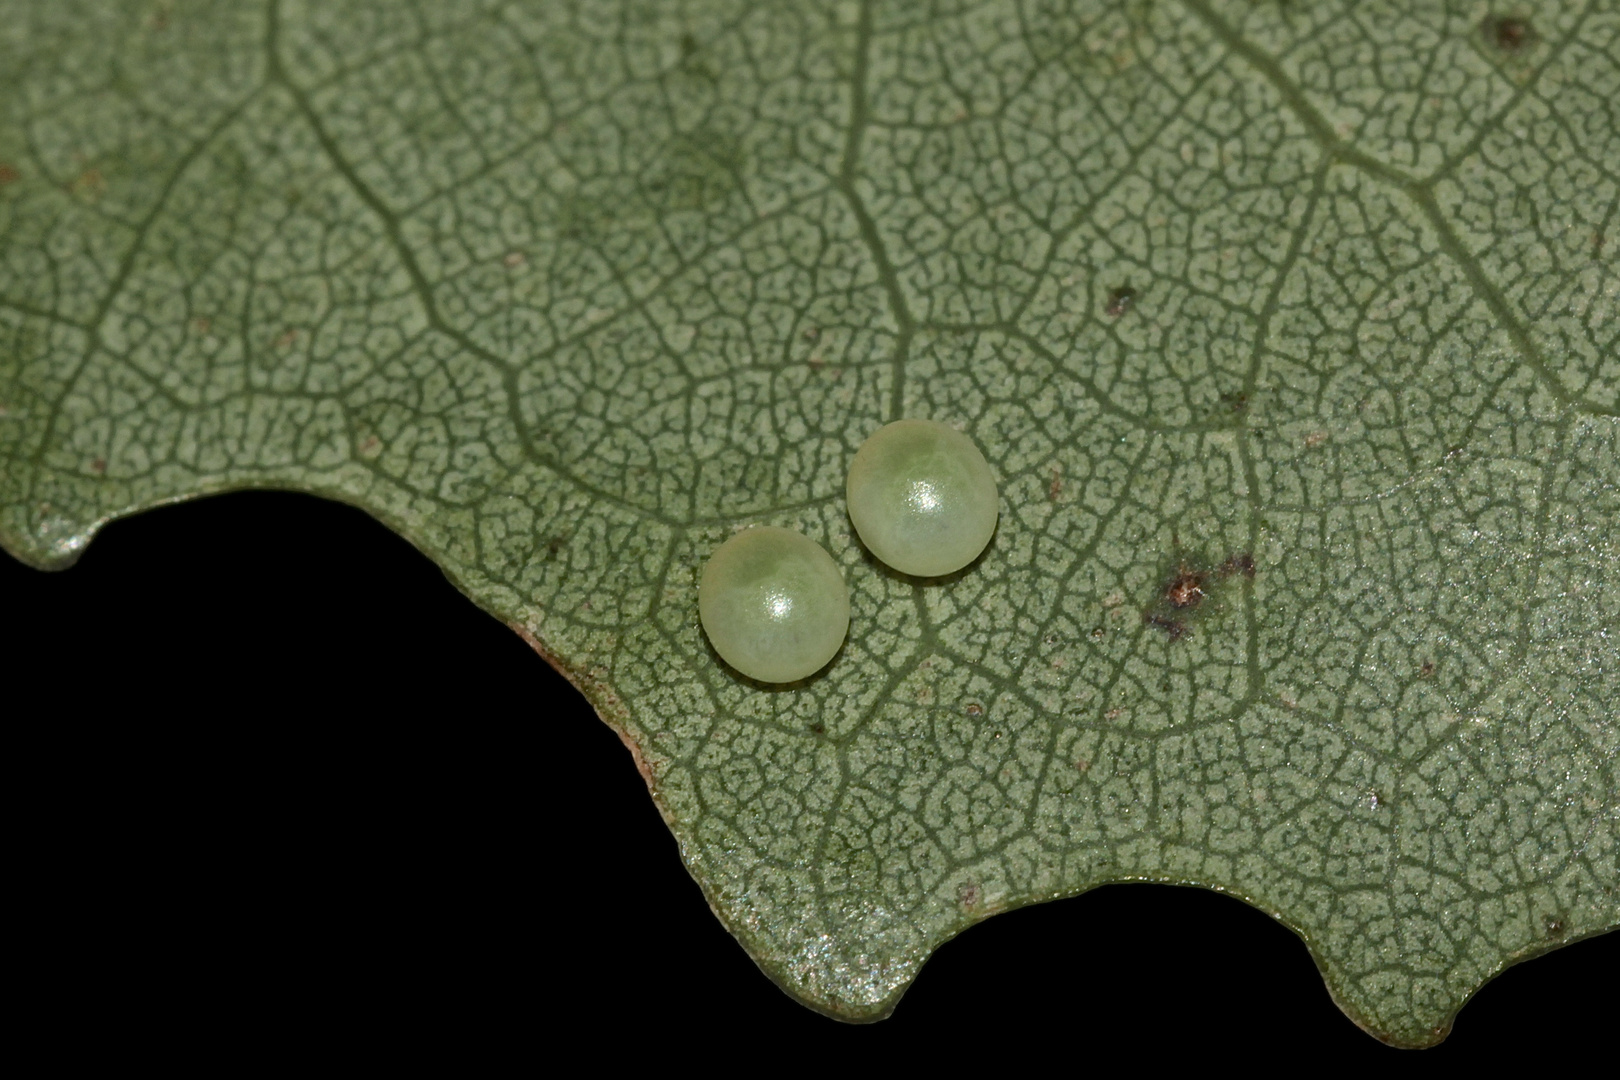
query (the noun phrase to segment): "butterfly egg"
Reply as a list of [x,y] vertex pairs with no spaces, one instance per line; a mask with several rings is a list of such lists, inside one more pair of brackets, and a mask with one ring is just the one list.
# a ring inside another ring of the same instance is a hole
[[856,453],[847,478],[846,493],[849,515],[863,543],[879,559],[897,571],[922,578],[949,574],[969,564],[984,550],[994,532],[998,517],[998,496],[995,479],[986,460],[969,437],[936,421],[907,419],[888,424],[869,437]]
[[702,569],[699,585],[699,610],[702,626],[717,654],[740,673],[763,683],[794,682],[816,673],[831,660],[845,640],[850,618],[849,592],[837,564],[821,546],[797,531],[771,526],[755,526],[733,536],[714,551]]

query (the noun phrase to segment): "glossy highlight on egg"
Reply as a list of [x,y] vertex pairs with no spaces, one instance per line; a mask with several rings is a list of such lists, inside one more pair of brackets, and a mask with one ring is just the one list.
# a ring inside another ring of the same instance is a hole
[[932,420],[906,419],[885,425],[864,442],[853,459],[845,486],[849,515],[863,543],[878,559],[899,572],[918,577],[938,577],[958,571],[978,558],[994,534],[1000,508],[994,476],[982,453],[967,435]]
[[849,590],[835,561],[820,545],[797,531],[773,526],[755,526],[736,534],[715,550],[704,566],[699,581],[699,615],[704,632],[720,657],[740,674],[764,683],[787,683],[806,678],[824,668],[840,650],[850,623]]

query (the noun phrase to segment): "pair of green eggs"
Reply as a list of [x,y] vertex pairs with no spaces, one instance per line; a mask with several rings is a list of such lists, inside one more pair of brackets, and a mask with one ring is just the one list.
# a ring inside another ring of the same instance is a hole
[[[901,574],[927,578],[949,574],[968,565],[984,550],[994,532],[998,516],[998,495],[994,477],[982,453],[966,435],[933,420],[901,420],[884,426],[864,442],[852,461],[846,485],[847,510],[861,540],[874,556]],[[820,545],[797,531],[773,526],[756,526],[736,534],[716,549],[704,566],[699,583],[699,612],[703,628],[719,657],[743,675],[766,684],[792,682],[815,674],[835,656],[846,637],[850,619],[849,591],[837,564]]]

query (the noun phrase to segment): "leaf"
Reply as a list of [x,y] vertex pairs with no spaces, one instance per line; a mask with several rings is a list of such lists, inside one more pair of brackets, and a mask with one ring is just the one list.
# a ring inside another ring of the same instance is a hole
[[[628,742],[711,905],[773,979],[810,1007],[851,1020],[885,1016],[935,946],[988,914],[1120,880],[1173,881],[1229,890],[1301,934],[1346,1013],[1381,1039],[1411,1046],[1438,1041],[1469,994],[1510,963],[1620,924],[1616,589],[1620,459],[1620,16],[1610,3],[1539,5],[1531,21],[1467,6],[1230,2],[940,5],[612,4],[25,4],[11,1],[0,59],[0,540],[34,566],[66,566],[108,519],[203,492],[272,485],[360,504],[431,554],[461,588],[559,665]],[[932,416],[970,432],[999,473],[1004,503],[998,535],[980,563],[943,582],[901,580],[864,556],[841,506],[843,472],[864,435],[896,416]],[[801,528],[831,550],[851,583],[854,619],[847,648],[824,675],[783,691],[748,685],[718,664],[697,628],[694,574],[733,529],[759,521]]]

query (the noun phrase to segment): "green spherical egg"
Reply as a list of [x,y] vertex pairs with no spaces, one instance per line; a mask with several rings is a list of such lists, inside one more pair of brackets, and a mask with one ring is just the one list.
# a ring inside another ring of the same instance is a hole
[[935,421],[907,419],[885,425],[864,442],[851,464],[846,487],[848,511],[861,540],[875,556],[897,571],[922,578],[949,574],[971,563],[984,550],[995,530],[999,511],[996,482],[988,464],[970,437]]
[[765,683],[791,682],[815,674],[832,659],[845,639],[850,619],[849,592],[837,564],[820,545],[794,530],[770,526],[755,526],[733,536],[714,551],[703,568],[699,585],[699,612],[703,628],[718,654],[741,674]]

